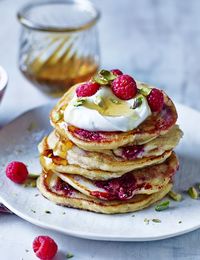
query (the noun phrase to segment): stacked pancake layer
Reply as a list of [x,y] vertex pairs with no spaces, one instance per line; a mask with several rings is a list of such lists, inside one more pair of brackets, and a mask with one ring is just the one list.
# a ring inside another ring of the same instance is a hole
[[130,131],[124,132],[117,132],[90,131],[78,128],[65,122],[64,117],[64,113],[70,101],[73,97],[77,86],[73,86],[61,99],[51,112],[50,118],[54,129],[48,136],[44,137],[39,145],[40,161],[43,169],[43,173],[38,180],[37,185],[42,194],[47,198],[58,204],[65,206],[109,214],[131,212],[140,210],[163,198],[169,191],[172,187],[172,179],[178,167],[178,161],[173,149],[179,142],[182,135],[182,132],[176,124],[177,114],[174,105],[167,95],[163,93],[164,97],[164,104],[162,110],[158,113],[153,113],[142,123],[136,128]]

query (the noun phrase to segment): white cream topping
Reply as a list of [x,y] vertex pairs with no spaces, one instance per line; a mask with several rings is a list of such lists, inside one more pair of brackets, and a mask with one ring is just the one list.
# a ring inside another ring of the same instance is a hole
[[[84,106],[84,104],[76,107],[76,104],[79,99],[75,92],[74,96],[68,105],[64,112],[64,121],[69,124],[82,129],[90,131],[122,131],[124,132],[129,131],[135,128],[145,121],[146,118],[151,115],[151,111],[149,106],[145,97],[140,95],[142,99],[141,105],[133,109],[132,107],[138,97],[138,96],[132,99],[122,101],[115,96],[112,91],[109,87],[102,86],[93,96],[87,97],[84,98],[85,102],[89,101],[97,104],[98,99],[111,99],[123,102],[126,102],[127,106],[131,108],[127,115],[113,116],[108,116],[102,115],[99,111]],[[115,104],[116,109],[119,109],[119,105]]]

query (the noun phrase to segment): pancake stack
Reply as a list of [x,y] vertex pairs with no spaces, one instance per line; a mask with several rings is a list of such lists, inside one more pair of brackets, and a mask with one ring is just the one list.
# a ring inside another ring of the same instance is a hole
[[[160,200],[172,189],[173,177],[179,165],[178,160],[173,149],[179,142],[182,136],[182,132],[176,124],[177,117],[177,113],[174,105],[170,98],[162,91],[164,102],[162,108],[159,112],[153,112],[140,124],[132,130],[128,131],[91,131],[79,128],[66,122],[64,114],[70,103],[76,94],[76,89],[80,84],[72,87],[61,99],[53,109],[50,114],[50,120],[54,130],[47,136],[45,136],[39,145],[40,159],[43,171],[37,182],[37,185],[41,193],[48,199],[59,205],[81,209],[108,214],[132,212],[143,209]],[[148,93],[154,88],[143,83],[136,82],[138,90],[141,94],[144,89]],[[108,88],[108,86],[101,86],[101,88]],[[85,117],[90,116],[86,114]]]

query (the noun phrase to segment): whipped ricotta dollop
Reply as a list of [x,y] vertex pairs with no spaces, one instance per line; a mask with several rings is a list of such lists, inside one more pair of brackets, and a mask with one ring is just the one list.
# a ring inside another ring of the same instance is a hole
[[[64,121],[69,124],[82,129],[90,131],[120,131],[124,132],[132,130],[140,125],[147,117],[151,115],[151,110],[149,106],[145,97],[140,94],[133,98],[128,100],[122,100],[117,98],[109,87],[102,86],[95,94],[89,97],[85,97],[80,99],[75,93],[73,98],[69,103],[64,112]],[[140,105],[134,108],[134,104],[136,103],[138,98],[140,98]],[[104,109],[104,103],[106,113],[102,112]],[[94,108],[98,106],[101,109],[96,109]],[[80,105],[80,100],[84,102]],[[91,105],[87,107],[87,103]],[[93,108],[91,104],[95,104]],[[110,107],[107,105],[110,104]],[[108,102],[112,102],[112,104]]]

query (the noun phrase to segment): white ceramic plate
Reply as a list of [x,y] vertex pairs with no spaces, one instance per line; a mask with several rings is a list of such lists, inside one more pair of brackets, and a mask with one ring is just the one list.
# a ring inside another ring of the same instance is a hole
[[[19,160],[25,162],[28,166],[30,172],[40,172],[40,166],[38,160],[37,144],[51,129],[48,117],[50,106],[39,107],[28,112],[22,115],[0,131],[0,199],[9,209],[22,218],[39,226],[58,231],[71,235],[84,238],[100,240],[137,241],[157,240],[175,236],[194,230],[200,227],[200,201],[191,199],[184,191],[190,186],[200,182],[200,113],[190,108],[181,105],[177,105],[179,116],[179,123],[184,132],[184,136],[177,150],[180,160],[180,169],[176,176],[175,189],[182,192],[184,198],[182,202],[177,202],[171,201],[169,210],[160,212],[156,212],[153,206],[140,212],[125,214],[112,215],[110,216],[83,211],[75,209],[70,209],[55,205],[41,196],[36,188],[27,188],[13,183],[5,177],[5,167],[7,163],[13,160]],[[144,220],[145,219],[160,219],[162,223],[155,223],[151,221],[147,224]],[[48,210],[51,214],[44,213]]]

